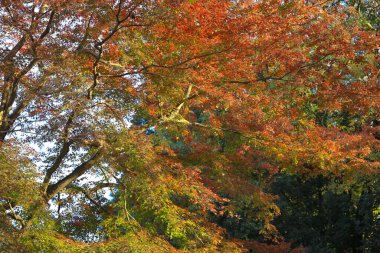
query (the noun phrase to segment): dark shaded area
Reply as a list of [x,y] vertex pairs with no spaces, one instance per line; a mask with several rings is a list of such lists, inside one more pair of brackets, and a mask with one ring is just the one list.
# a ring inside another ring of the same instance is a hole
[[333,176],[320,176],[313,178],[304,179],[300,176],[290,175],[283,175],[278,177],[272,186],[272,191],[279,196],[278,204],[281,209],[281,215],[274,221],[277,227],[287,240],[294,240],[295,245],[302,244],[308,248],[308,252],[354,253],[364,252],[373,253],[377,252],[380,247],[380,219],[378,210],[380,202],[380,197],[379,177],[369,176],[364,176],[356,179],[352,185],[345,185],[341,178]]

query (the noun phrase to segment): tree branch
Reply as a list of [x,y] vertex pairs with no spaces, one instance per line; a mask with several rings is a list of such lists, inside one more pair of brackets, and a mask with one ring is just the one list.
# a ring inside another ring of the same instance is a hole
[[105,148],[104,147],[100,147],[98,151],[88,160],[84,162],[73,170],[70,174],[65,177],[54,184],[48,186],[47,190],[45,195],[47,200],[54,196],[56,194],[67,186],[72,182],[82,175],[102,158],[105,152]]

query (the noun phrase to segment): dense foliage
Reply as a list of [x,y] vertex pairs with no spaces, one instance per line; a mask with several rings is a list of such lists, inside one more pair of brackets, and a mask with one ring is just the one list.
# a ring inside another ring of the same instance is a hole
[[376,253],[380,247],[380,49],[379,26],[380,6],[378,1],[218,0],[1,0],[0,9],[0,252],[277,252]]

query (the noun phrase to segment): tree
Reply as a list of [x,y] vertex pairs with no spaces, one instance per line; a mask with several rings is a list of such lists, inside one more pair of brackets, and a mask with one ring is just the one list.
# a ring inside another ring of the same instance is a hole
[[310,252],[319,252],[322,250],[325,252],[376,252],[379,246],[378,233],[379,235],[379,220],[374,211],[378,205],[378,177],[363,175],[358,175],[352,179],[351,184],[343,183],[344,179],[334,176],[330,177],[319,176],[315,178],[304,179],[297,176],[282,175],[276,179],[276,183],[273,186],[275,192],[280,196],[279,205],[282,212],[277,221],[277,227],[284,232],[283,234],[308,248]]
[[[164,252],[180,249],[229,252],[243,250],[240,243],[228,237],[226,233],[244,240],[280,243],[282,239],[272,220],[281,212],[275,202],[276,196],[268,190],[278,172],[310,176],[332,174],[353,170],[372,175],[378,170],[379,161],[369,159],[379,150],[379,141],[374,137],[378,127],[370,124],[379,118],[378,39],[373,31],[362,28],[349,13],[336,8],[325,9],[322,1],[217,1],[127,0],[29,1],[1,1],[1,43],[0,166],[6,182],[1,190],[0,202],[4,223],[1,233],[7,236],[9,243],[1,242],[0,248],[5,251],[47,252],[61,250],[77,252],[95,249],[107,251],[127,250],[135,252],[160,249]],[[233,234],[219,218],[233,221],[244,219],[240,224],[256,218],[254,233]],[[355,127],[337,124],[344,118],[354,121]],[[89,246],[77,241],[98,242]],[[62,249],[63,243],[71,246]]]

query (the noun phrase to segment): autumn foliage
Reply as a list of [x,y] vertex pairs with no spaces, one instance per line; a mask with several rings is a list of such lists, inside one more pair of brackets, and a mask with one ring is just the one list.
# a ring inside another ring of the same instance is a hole
[[3,0],[0,6],[0,167],[0,252],[260,252],[375,252],[380,246],[379,212],[380,122],[379,22],[376,16],[380,10],[375,1],[183,0],[53,0],[49,1]]

